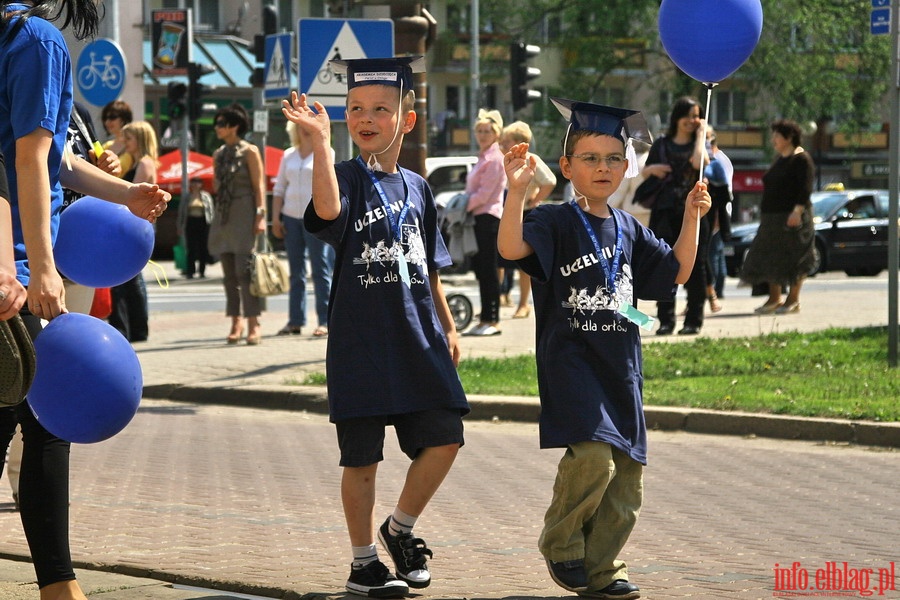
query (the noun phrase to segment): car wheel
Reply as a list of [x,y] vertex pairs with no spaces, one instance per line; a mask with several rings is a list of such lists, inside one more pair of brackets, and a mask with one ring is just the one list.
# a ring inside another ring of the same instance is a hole
[[845,272],[848,276],[853,277],[875,276],[881,273],[882,269],[875,267],[857,267],[850,269],[846,269]]

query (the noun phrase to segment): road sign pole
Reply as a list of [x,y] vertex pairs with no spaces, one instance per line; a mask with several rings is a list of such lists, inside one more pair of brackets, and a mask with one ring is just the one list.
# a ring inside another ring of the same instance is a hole
[[189,197],[189,180],[188,165],[189,143],[188,137],[189,135],[189,120],[186,114],[180,118],[180,142],[179,146],[181,154],[181,159],[182,173],[181,178],[182,182],[181,189],[181,202],[187,202]]
[[890,81],[891,105],[889,162],[890,172],[889,192],[888,289],[888,364],[895,369],[898,365],[898,314],[898,268],[900,268],[900,251],[898,237],[898,191],[900,191],[900,37],[900,27],[897,7],[891,10],[890,23],[891,49],[892,48]]

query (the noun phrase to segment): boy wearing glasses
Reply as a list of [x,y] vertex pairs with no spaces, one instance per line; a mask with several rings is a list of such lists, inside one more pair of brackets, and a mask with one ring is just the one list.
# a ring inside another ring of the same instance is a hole
[[704,183],[696,184],[687,199],[679,240],[672,249],[627,213],[607,206],[607,199],[627,177],[635,176],[638,170],[631,139],[651,141],[642,114],[636,111],[554,98],[553,103],[568,122],[560,165],[562,174],[572,182],[576,196],[570,203],[538,206],[522,221],[525,191],[534,175],[535,159],[527,154],[528,144],[514,145],[504,158],[509,190],[498,236],[498,250],[504,258],[518,261],[520,268],[532,277],[536,320],[538,382],[541,401],[540,442],[542,448],[565,447],[538,546],[555,583],[584,597],[629,599],[640,598],[639,588],[628,581],[626,564],[617,558],[632,531],[642,503],[642,469],[646,461],[646,427],[643,415],[640,328],[647,328],[653,320],[636,309],[637,300],[666,300],[690,276],[697,250],[695,239],[698,218],[707,212],[711,202]]
[[[326,363],[330,420],[336,424],[342,474],[341,491],[353,558],[346,589],[357,595],[381,598],[404,598],[411,588],[425,588],[432,582],[426,561],[433,556],[422,539],[412,534],[413,526],[444,479],[464,442],[462,417],[469,409],[456,369],[460,355],[457,334],[437,270],[452,263],[437,226],[437,212],[432,192],[422,177],[396,164],[404,137],[416,124],[412,75],[425,69],[423,57],[330,60],[332,71],[345,76],[348,86],[345,115],[348,132],[359,150],[357,158],[334,165],[328,114],[319,102],[310,107],[305,95],[292,94],[291,102],[282,104],[285,116],[313,137],[313,198],[303,218],[306,229],[335,248],[336,254],[329,317],[329,333]],[[377,466],[382,459],[386,426],[393,425],[402,451],[412,460],[394,511],[378,528],[377,535],[394,563],[396,578],[378,558],[373,531]]]

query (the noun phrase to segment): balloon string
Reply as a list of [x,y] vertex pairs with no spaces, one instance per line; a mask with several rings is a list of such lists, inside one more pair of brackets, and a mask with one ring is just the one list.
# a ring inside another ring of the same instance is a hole
[[[706,83],[707,89],[707,95],[704,120],[701,126],[698,134],[704,142],[704,148],[706,141],[706,129],[708,125],[712,92],[715,83]],[[705,167],[704,160],[704,153],[701,151],[700,160],[700,166],[698,182],[702,182]],[[695,235],[695,244],[699,245],[700,225],[700,213],[698,209],[697,216],[697,221]]]
[[[158,285],[163,289],[169,289],[169,282],[166,275],[165,270],[163,267],[154,261],[150,260],[147,265],[152,270],[155,277]],[[159,279],[161,275],[162,279]]]

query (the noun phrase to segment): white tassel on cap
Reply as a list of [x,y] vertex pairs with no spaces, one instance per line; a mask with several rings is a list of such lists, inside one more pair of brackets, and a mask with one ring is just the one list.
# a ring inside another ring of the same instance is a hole
[[624,175],[624,178],[632,178],[638,175],[640,171],[635,149],[631,138],[627,138],[625,142],[625,157],[628,162],[628,167]]

